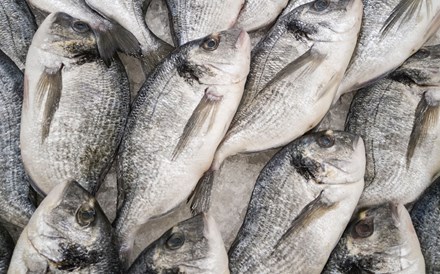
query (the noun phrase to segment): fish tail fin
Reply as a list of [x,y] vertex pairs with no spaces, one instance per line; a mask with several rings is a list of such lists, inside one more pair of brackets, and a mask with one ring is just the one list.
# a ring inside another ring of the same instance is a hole
[[191,199],[190,211],[191,209],[192,217],[202,212],[208,212],[210,205],[211,200],[212,188],[214,180],[215,172],[214,170],[207,170],[203,175],[198,182],[195,188],[189,197],[187,201],[188,203]]

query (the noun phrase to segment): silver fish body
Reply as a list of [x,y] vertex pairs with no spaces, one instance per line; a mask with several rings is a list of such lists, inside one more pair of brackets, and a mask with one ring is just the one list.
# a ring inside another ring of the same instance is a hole
[[25,66],[26,56],[34,34],[37,28],[36,22],[25,0],[4,0],[0,5],[0,49],[13,60],[18,67],[23,70]]
[[201,213],[187,220],[180,222],[171,228],[158,239],[147,247],[138,257],[131,266],[127,273],[131,274],[152,273],[167,273],[208,274],[229,274],[227,253],[220,233],[214,219],[209,215]]
[[146,72],[150,72],[162,59],[172,51],[172,47],[155,36],[148,28],[146,24],[143,12],[143,8],[142,6],[144,1],[138,0],[122,0],[114,1],[110,0],[106,1],[98,0],[85,0],[90,7],[107,17],[117,22],[126,29],[131,31],[139,42],[141,47],[145,65],[146,67]]
[[440,180],[436,180],[426,191],[414,205],[410,213],[413,224],[417,234],[425,261],[427,273],[440,273],[440,203]]
[[67,181],[76,180],[91,193],[95,193],[114,158],[123,133],[129,108],[129,84],[124,68],[119,60],[115,59],[109,67],[101,60],[96,50],[96,39],[90,26],[84,22],[63,13],[54,13],[47,17],[36,33],[28,55],[25,77],[25,87],[20,138],[22,156],[25,167],[33,182],[33,186],[43,195],[47,194],[56,184]]
[[144,84],[133,106],[119,154],[120,160],[119,168],[125,197],[114,224],[121,239],[123,254],[130,251],[137,230],[151,218],[161,216],[176,207],[188,197],[205,170],[210,166],[215,150],[225,133],[239,104],[249,69],[250,55],[250,39],[245,31],[234,29],[227,31],[213,34],[205,38],[190,42],[178,48],[156,68]]
[[120,264],[118,257],[116,239],[111,224],[103,212],[95,198],[76,182],[66,182],[57,185],[42,202],[21,235],[16,245],[8,272],[9,274],[28,273],[121,273]]
[[96,37],[96,41],[99,53],[108,66],[117,51],[133,55],[138,55],[140,51],[139,43],[134,35],[128,30],[124,28],[116,22],[108,20],[92,10],[86,3],[85,0],[28,0],[29,3],[35,8],[44,13],[63,12],[86,23],[92,27]]
[[440,92],[440,82],[438,61],[440,57],[440,45],[423,48],[406,62],[389,77],[384,79],[369,87],[358,91],[352,102],[346,123],[346,130],[362,136],[366,144],[367,164],[365,179],[365,189],[359,202],[359,207],[378,205],[388,202],[401,203],[406,204],[414,201],[431,183],[438,175],[440,171],[440,140],[438,136],[440,132],[440,110],[439,106]]
[[2,274],[7,273],[14,248],[14,243],[11,237],[8,233],[6,229],[1,226],[0,227],[0,273]]
[[364,181],[365,153],[362,139],[350,133],[326,131],[303,136],[290,144],[277,153],[264,168],[258,177],[243,224],[229,252],[229,256],[231,273],[320,273],[339,238],[348,223],[363,189]]
[[289,1],[287,0],[273,0],[269,1],[265,0],[246,0],[242,9],[239,15],[236,23],[236,27],[243,28],[247,31],[253,31],[264,27],[272,23],[278,16],[286,6]]
[[440,2],[429,0],[394,0],[390,1],[374,0],[363,0],[364,4],[364,13],[362,25],[357,46],[338,91],[338,96],[347,92],[362,88],[371,82],[395,69],[420,48],[436,31],[440,26]]
[[332,253],[330,258],[322,274],[363,273],[393,273],[406,274],[425,273],[425,265],[423,256],[421,252],[420,245],[408,212],[402,204],[386,204],[368,209],[362,211],[355,217],[347,228],[338,244]]
[[176,45],[183,45],[189,41],[201,38],[211,33],[228,29],[232,27],[235,23],[245,0],[224,0],[220,1],[204,0],[166,0],[169,11],[173,36]]
[[23,94],[23,74],[10,58],[0,50],[0,115],[1,119],[0,128],[0,165],[0,218],[9,223],[22,228],[26,225],[35,209],[35,207],[29,198],[30,194],[30,187],[29,180],[25,172],[20,153],[20,124]]

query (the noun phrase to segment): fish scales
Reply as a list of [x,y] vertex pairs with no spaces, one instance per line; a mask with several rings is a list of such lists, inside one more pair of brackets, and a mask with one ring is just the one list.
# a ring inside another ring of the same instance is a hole
[[242,9],[239,15],[236,23],[236,27],[244,28],[247,31],[253,31],[264,27],[268,25],[274,21],[282,11],[289,1],[287,0],[273,0],[269,1],[265,0],[246,0]]

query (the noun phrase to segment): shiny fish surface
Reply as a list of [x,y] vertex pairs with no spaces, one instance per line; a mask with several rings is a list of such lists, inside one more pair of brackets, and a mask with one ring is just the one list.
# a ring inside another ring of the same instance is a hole
[[246,0],[242,9],[239,15],[236,23],[236,27],[243,28],[247,31],[253,31],[266,26],[273,22],[278,16],[282,12],[283,8],[288,4],[288,0]]
[[1,226],[0,227],[0,273],[2,274],[7,273],[14,247],[14,243],[11,237],[8,233],[6,229]]

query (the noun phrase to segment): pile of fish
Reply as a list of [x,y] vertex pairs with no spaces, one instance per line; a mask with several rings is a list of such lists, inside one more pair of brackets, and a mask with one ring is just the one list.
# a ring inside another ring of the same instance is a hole
[[[34,0],[1,0],[0,14],[0,273],[362,273],[440,273],[440,178],[440,89],[440,0]],[[212,210],[212,192],[224,162],[232,155],[261,152],[278,149],[258,175],[240,229],[228,251]],[[175,224],[137,255],[133,249],[142,229],[173,212],[186,202],[193,216]],[[113,168],[117,174],[117,196],[106,195],[101,205],[97,199],[98,192]],[[108,216],[107,204],[116,204],[116,218]],[[338,128],[335,113],[341,113],[346,126]]]

